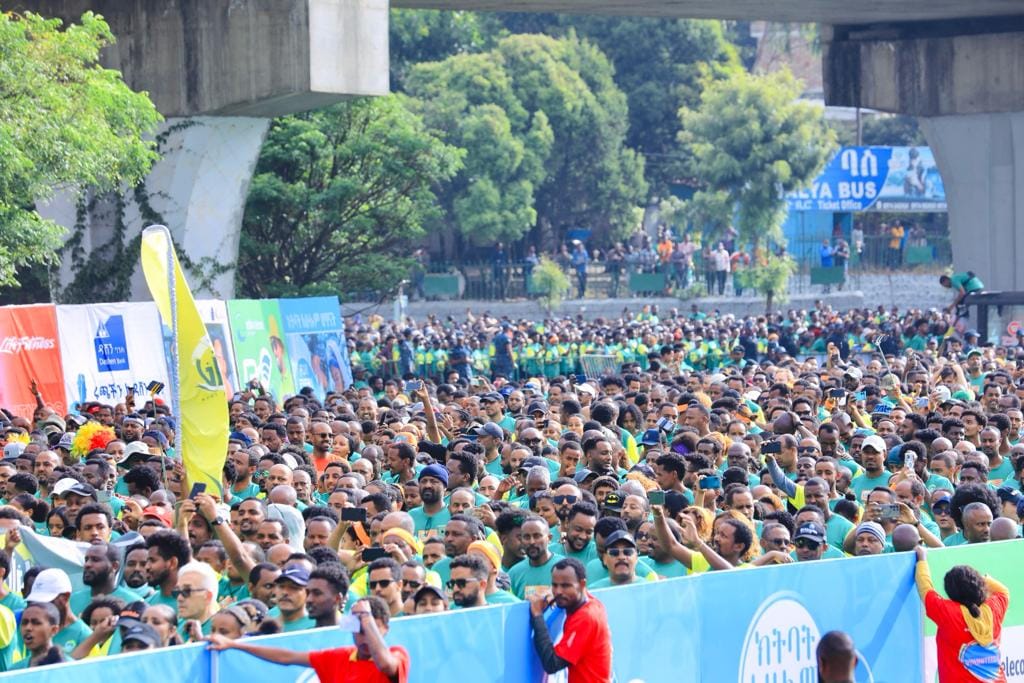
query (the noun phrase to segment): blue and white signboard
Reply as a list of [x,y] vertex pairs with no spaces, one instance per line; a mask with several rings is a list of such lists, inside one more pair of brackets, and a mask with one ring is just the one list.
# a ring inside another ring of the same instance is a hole
[[839,150],[809,188],[787,194],[788,209],[794,211],[858,212],[869,211],[906,212],[945,212],[947,208],[943,182],[929,147],[844,147]]

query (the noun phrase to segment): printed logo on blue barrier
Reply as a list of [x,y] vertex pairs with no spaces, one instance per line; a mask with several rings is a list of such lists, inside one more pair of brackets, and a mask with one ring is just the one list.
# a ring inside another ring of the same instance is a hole
[[815,649],[820,638],[819,629],[814,619],[795,593],[784,591],[769,596],[759,607],[747,629],[743,649],[739,678],[740,683],[765,683],[780,682],[795,683],[812,682],[817,680]]
[[112,372],[130,370],[123,316],[119,315],[112,315],[99,323],[94,339],[94,346],[97,365],[100,372]]

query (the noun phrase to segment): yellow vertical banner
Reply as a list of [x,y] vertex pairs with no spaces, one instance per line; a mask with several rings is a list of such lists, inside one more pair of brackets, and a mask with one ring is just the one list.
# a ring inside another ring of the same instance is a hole
[[173,395],[178,407],[178,451],[191,484],[204,483],[209,493],[222,494],[222,470],[225,462],[228,437],[228,408],[225,399],[224,381],[208,334],[177,258],[169,231],[165,226],[150,226],[143,231],[141,247],[141,262],[147,285],[164,321],[173,330],[172,365],[170,371]]

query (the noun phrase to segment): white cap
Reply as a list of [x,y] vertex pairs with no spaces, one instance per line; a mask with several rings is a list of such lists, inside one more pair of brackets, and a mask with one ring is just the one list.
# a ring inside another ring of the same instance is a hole
[[284,462],[290,469],[295,470],[298,466],[298,461],[295,456],[289,453],[282,454],[282,458]]
[[869,447],[881,454],[885,455],[888,451],[885,441],[879,435],[870,435],[865,438],[861,446],[861,450]]
[[144,453],[149,454],[149,448],[143,441],[133,441],[126,444],[125,450],[123,456],[117,460],[118,465],[128,459],[131,455]]
[[67,574],[59,568],[52,568],[44,570],[38,574],[33,584],[31,592],[26,598],[26,602],[37,602],[48,603],[56,599],[59,595],[72,592],[71,582]]
[[594,397],[597,397],[597,392],[594,386],[589,383],[582,383],[577,388],[577,392],[582,393],[586,393]]
[[58,496],[62,496],[79,482],[75,479],[67,477],[57,481],[53,487],[52,494]]

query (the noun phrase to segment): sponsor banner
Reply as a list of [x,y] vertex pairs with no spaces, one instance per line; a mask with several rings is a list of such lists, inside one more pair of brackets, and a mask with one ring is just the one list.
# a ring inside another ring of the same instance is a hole
[[129,302],[125,303],[56,306],[61,356],[63,360],[65,392],[70,405],[75,406],[92,400],[114,405],[123,401],[128,389],[133,388],[139,400],[148,395],[146,385],[153,381],[161,382],[165,387],[157,396],[167,403],[171,402],[168,373],[158,309],[153,302]]
[[699,577],[697,609],[678,618],[681,627],[695,623],[687,620],[695,617],[699,626],[699,652],[705,655],[692,660],[701,673],[693,680],[750,683],[812,682],[817,680],[815,652],[819,638],[829,630],[843,630],[851,636],[859,654],[856,681],[908,681],[920,674],[922,658],[921,625],[923,610],[914,585],[912,556],[908,554],[888,554],[865,558],[829,560],[727,572],[713,572]]
[[946,212],[947,208],[944,186],[932,153],[929,147],[844,147],[839,150],[809,188],[789,193],[786,198],[790,211],[860,212],[865,211],[908,212]]
[[45,402],[63,416],[67,411],[55,307],[51,305],[35,305],[31,306],[16,306],[0,308],[0,405],[17,415],[31,420],[36,406],[36,401],[31,390],[31,383],[34,379]]
[[196,300],[196,305],[207,330],[224,383],[227,397],[232,397],[239,389],[239,384],[235,364],[232,339],[228,321],[227,304],[222,300]]
[[[1010,592],[1010,601],[1003,625],[1000,653],[1007,683],[1024,683],[1024,572],[1019,568],[1024,567],[1024,540],[1012,540],[1003,542],[956,546],[939,550],[929,550],[927,556],[933,583],[940,594],[946,596],[943,586],[943,578],[948,570],[957,565],[970,565],[983,574],[991,576],[1007,586]],[[924,616],[925,652],[924,679],[927,683],[937,681],[936,630],[934,622]]]
[[256,379],[280,403],[284,397],[295,393],[291,370],[282,330],[280,310],[277,300],[231,300],[227,304],[238,381],[243,386]]
[[315,396],[321,399],[330,391],[342,391],[353,383],[339,304],[336,297],[312,297],[308,298],[278,300],[296,390],[311,386]]

